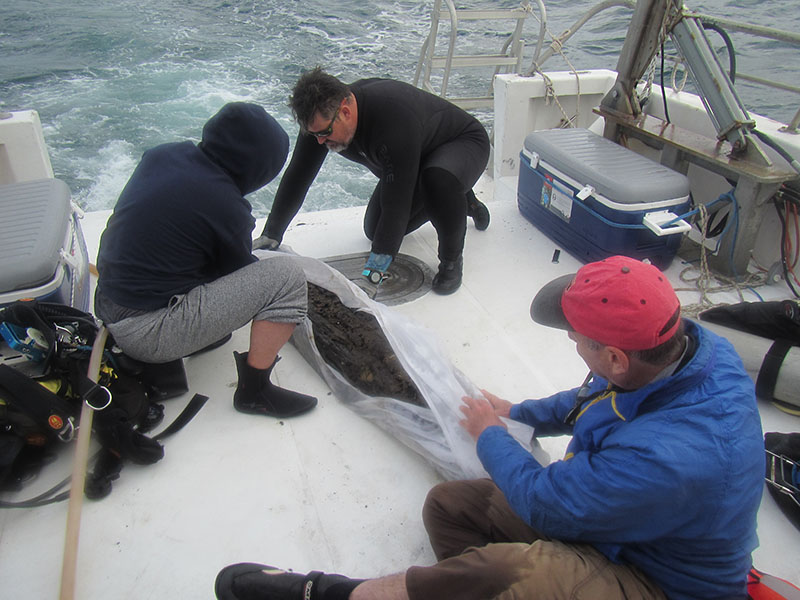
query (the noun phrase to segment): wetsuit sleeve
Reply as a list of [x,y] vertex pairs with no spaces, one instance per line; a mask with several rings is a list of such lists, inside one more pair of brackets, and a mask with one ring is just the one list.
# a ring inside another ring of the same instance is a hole
[[313,136],[299,133],[295,145],[291,160],[283,175],[273,202],[271,211],[264,229],[261,235],[271,238],[280,242],[288,226],[300,209],[311,185],[318,173],[324,161],[328,151],[324,144],[319,144]]
[[572,428],[564,423],[565,418],[574,405],[578,388],[563,391],[543,399],[530,399],[517,404],[513,405],[509,415],[511,419],[524,423],[534,428],[537,436],[549,436],[571,434]]
[[413,197],[419,175],[423,134],[421,124],[413,113],[404,119],[400,118],[381,124],[380,142],[373,152],[381,166],[382,174],[379,181],[381,215],[376,227],[371,250],[375,253],[395,256],[399,250],[407,229],[411,212]]

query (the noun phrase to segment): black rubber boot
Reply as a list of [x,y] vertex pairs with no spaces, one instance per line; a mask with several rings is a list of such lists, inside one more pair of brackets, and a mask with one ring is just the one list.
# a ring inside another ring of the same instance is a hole
[[216,579],[215,592],[218,600],[346,600],[350,594],[363,580],[350,579],[341,575],[327,574],[317,571],[313,571],[307,574],[301,574],[285,571],[271,566],[251,563],[239,563],[227,567],[221,570]]
[[441,260],[439,265],[438,272],[433,278],[432,289],[435,293],[442,295],[447,295],[456,291],[460,286],[462,282],[463,257],[459,257],[457,261],[451,261]]
[[473,219],[476,229],[480,231],[486,230],[488,228],[490,221],[490,214],[486,205],[479,201],[472,190],[467,191],[467,216]]
[[247,364],[248,353],[234,353],[238,374],[238,383],[234,396],[234,406],[239,412],[284,418],[294,416],[305,412],[316,406],[317,402],[316,398],[281,388],[271,383],[270,378],[271,372],[279,358],[267,369],[257,369]]

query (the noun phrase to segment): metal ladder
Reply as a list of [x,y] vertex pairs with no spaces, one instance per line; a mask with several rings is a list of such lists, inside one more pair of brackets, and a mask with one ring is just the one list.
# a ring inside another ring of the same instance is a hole
[[[495,73],[521,72],[522,66],[524,44],[521,38],[524,22],[531,13],[531,7],[528,0],[523,0],[518,7],[509,9],[456,9],[453,0],[445,0],[450,22],[449,43],[446,54],[439,55],[435,54],[435,45],[442,13],[442,0],[435,0],[432,12],[430,32],[422,47],[413,82],[415,86],[420,87],[430,92],[446,98],[449,79],[453,68],[464,67],[495,67]],[[489,21],[512,20],[516,22],[513,32],[508,36],[499,53],[495,54],[456,54],[456,45],[459,23],[466,20],[477,21]],[[484,96],[462,97],[449,97],[448,99],[464,109],[491,107],[494,101],[490,91]],[[434,69],[444,69],[440,90],[436,90],[431,81],[431,74]]]

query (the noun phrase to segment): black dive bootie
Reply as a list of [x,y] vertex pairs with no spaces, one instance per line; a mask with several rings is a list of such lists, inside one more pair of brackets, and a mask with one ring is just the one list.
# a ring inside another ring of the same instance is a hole
[[479,201],[472,190],[467,191],[467,216],[473,219],[476,229],[480,231],[486,230],[488,228],[490,221],[490,214],[486,205]]
[[438,272],[434,277],[432,283],[432,290],[436,293],[442,295],[447,295],[456,291],[460,286],[462,282],[463,257],[459,257],[456,261],[451,261],[441,260],[439,265]]
[[251,563],[239,563],[225,568],[218,574],[215,584],[215,592],[218,600],[347,600],[352,590],[365,580],[352,579],[341,575],[313,571],[307,574],[294,573],[266,565]]
[[238,383],[234,396],[234,406],[239,412],[284,418],[294,416],[312,409],[318,403],[316,398],[281,388],[271,383],[270,378],[271,372],[279,358],[268,369],[257,369],[247,364],[248,352],[240,353],[234,352],[238,375]]

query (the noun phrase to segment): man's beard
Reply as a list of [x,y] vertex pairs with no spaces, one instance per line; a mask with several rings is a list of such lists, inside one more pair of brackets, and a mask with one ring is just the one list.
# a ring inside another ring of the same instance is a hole
[[337,142],[330,139],[326,140],[325,144],[328,150],[338,153],[340,153],[346,150],[352,142],[354,136],[350,136],[346,141],[342,142]]
[[326,146],[328,150],[333,152],[340,153],[347,149],[350,143],[343,143],[326,141]]

